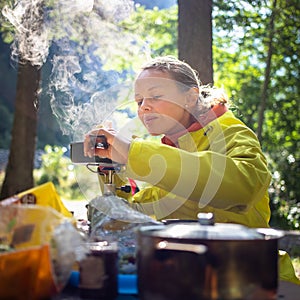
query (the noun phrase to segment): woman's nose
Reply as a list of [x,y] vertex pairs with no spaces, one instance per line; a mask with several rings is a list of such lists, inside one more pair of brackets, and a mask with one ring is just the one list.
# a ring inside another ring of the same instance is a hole
[[150,99],[152,98],[143,98],[143,99],[141,103],[140,108],[145,111],[151,110],[151,101]]

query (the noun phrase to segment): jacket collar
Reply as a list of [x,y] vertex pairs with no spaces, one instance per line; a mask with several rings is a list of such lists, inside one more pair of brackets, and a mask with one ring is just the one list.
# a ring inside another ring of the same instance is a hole
[[218,104],[214,106],[208,111],[208,112],[203,115],[199,116],[197,121],[193,123],[187,128],[181,131],[169,136],[164,136],[161,140],[162,143],[170,146],[177,147],[178,145],[178,138],[182,136],[188,132],[193,132],[198,130],[204,127],[212,121],[223,115],[228,109],[227,108],[224,104]]

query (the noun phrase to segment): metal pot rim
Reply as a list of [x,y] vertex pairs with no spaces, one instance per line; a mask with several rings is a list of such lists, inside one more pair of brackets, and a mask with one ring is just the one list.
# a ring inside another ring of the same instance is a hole
[[187,240],[217,240],[224,241],[261,240],[263,241],[268,240],[279,239],[283,237],[284,235],[283,231],[270,228],[249,228],[240,224],[224,223],[217,223],[213,225],[201,225],[196,222],[183,222],[177,222],[173,224],[161,225],[145,225],[140,227],[138,231],[140,235],[145,236],[167,239],[179,239],[184,241]]

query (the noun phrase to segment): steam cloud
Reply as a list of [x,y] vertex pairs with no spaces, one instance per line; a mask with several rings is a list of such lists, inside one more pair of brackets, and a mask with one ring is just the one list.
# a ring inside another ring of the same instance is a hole
[[124,32],[119,25],[119,22],[127,18],[134,10],[133,1],[129,0],[44,0],[19,0],[13,8],[5,6],[2,12],[14,27],[15,31],[14,41],[12,45],[12,58],[20,63],[29,61],[33,66],[42,67],[50,57],[52,65],[52,71],[47,90],[42,92],[49,95],[52,109],[59,122],[63,134],[70,136],[70,139],[79,139],[95,124],[99,124],[119,105],[120,101],[129,100],[118,98],[122,95],[130,93],[130,86],[124,83],[124,74],[114,70],[116,63],[125,57],[136,57],[136,65],[148,57],[148,50],[144,42],[140,41],[138,36]]

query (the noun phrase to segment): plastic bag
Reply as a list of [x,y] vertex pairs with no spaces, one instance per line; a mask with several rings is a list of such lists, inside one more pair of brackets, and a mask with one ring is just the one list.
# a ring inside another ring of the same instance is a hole
[[7,206],[0,206],[0,242],[1,246],[0,261],[0,299],[14,299],[31,300],[48,298],[62,290],[70,276],[74,263],[83,258],[86,252],[83,246],[83,239],[71,222],[71,219],[66,218],[61,214],[51,207],[36,205],[11,205]]
[[90,235],[90,240],[106,240],[110,242],[116,241],[118,244],[119,266],[119,273],[124,274],[132,274],[136,273],[136,231],[138,227],[144,224],[154,224],[159,223],[147,215],[146,215],[131,208],[126,200],[115,195],[106,195],[97,197],[91,201],[90,201],[88,209],[88,217],[90,221],[90,226],[91,230]]

